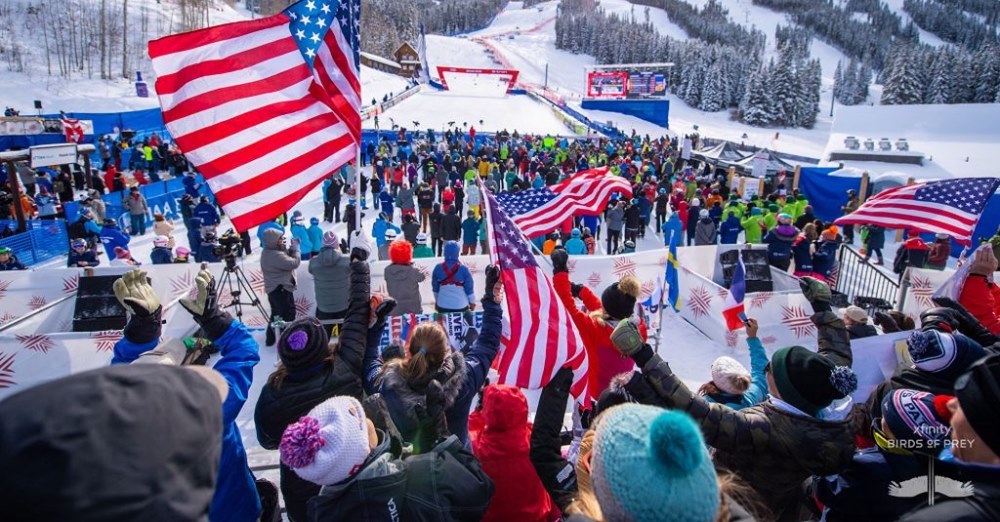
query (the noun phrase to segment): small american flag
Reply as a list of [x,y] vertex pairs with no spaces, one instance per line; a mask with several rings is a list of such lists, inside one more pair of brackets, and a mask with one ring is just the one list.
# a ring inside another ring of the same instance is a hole
[[984,206],[1000,184],[1000,178],[961,178],[942,181],[932,181],[898,187],[884,191],[869,199],[854,212],[836,220],[835,224],[874,224],[889,228],[914,229],[927,232],[948,234],[960,243],[968,245]]
[[238,230],[246,230],[291,209],[310,189],[356,156],[360,139],[360,96],[358,38],[360,0],[303,0],[274,16],[251,21],[227,24],[150,41],[149,54],[158,77],[155,85],[168,130],[189,160],[198,168]]
[[527,190],[514,193],[504,193],[497,196],[497,201],[505,211],[512,216],[514,222],[527,237],[533,238],[553,231],[561,222],[575,214],[597,214],[603,211],[612,193],[618,192],[632,198],[631,186],[625,178],[610,173],[607,166],[579,172],[572,177],[554,186]]
[[491,262],[500,267],[505,293],[510,333],[503,338],[504,347],[501,353],[498,366],[501,382],[529,389],[542,388],[564,365],[572,368],[575,374],[571,392],[580,402],[589,406],[589,392],[587,374],[589,366],[585,347],[568,311],[555,293],[551,282],[538,265],[525,239],[511,220],[499,206],[494,196],[480,185],[484,195],[485,210],[488,223]]

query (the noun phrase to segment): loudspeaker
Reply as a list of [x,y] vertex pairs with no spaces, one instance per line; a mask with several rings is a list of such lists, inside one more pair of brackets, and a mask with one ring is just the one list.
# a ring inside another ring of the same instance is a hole
[[759,250],[733,249],[719,255],[719,261],[721,265],[726,288],[731,286],[732,279],[737,263],[737,255],[742,255],[746,276],[746,293],[761,292],[773,292],[773,284],[766,250]]
[[112,276],[80,276],[79,281],[75,306],[72,332],[90,332],[122,329],[126,323],[126,311],[116,298],[113,291],[113,283],[122,276],[114,275]]
[[39,110],[43,109],[42,102],[39,100],[34,100],[34,108]]

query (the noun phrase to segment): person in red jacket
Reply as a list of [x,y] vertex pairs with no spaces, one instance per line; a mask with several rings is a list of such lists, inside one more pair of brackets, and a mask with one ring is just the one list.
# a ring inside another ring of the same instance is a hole
[[105,172],[104,177],[105,186],[109,192],[113,191],[114,180],[117,170],[114,164],[110,164]]
[[[632,317],[641,288],[639,281],[633,276],[628,275],[605,289],[600,298],[584,285],[574,284],[570,281],[567,267],[568,253],[563,249],[556,249],[551,256],[553,267],[553,285],[556,293],[569,312],[581,336],[588,354],[590,392],[595,398],[604,391],[615,376],[634,370],[634,363],[618,353],[610,339],[611,334],[617,324]],[[645,323],[639,323],[639,329],[644,340],[647,335]],[[575,301],[576,297],[580,299],[589,313],[580,310]]]
[[677,206],[677,210],[678,216],[680,220],[682,228],[682,232],[686,232],[687,228],[687,224],[689,212],[689,205],[687,202],[682,200]]
[[531,424],[528,420],[528,403],[523,393],[516,387],[502,384],[488,385],[483,391],[482,408],[470,416],[470,429],[477,425],[482,426],[471,440],[474,453],[484,471],[494,483],[495,490],[489,506],[482,519],[483,522],[502,521],[546,522],[559,519],[560,514],[540,480],[529,457]]
[[1000,288],[992,279],[998,267],[998,262],[991,248],[987,247],[978,249],[971,262],[969,274],[964,284],[958,301],[985,327],[994,334],[1000,334]]

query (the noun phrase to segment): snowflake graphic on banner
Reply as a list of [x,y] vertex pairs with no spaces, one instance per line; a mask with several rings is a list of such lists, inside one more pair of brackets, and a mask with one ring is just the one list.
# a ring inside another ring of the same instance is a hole
[[9,280],[0,280],[0,301],[5,297],[9,287],[13,282]]
[[416,269],[427,279],[431,277],[431,272],[429,268],[423,265],[415,265]]
[[17,335],[15,336],[25,349],[45,353],[46,353],[56,345],[49,336],[38,334],[32,334],[30,335]]
[[248,277],[251,287],[255,292],[260,293],[264,291],[265,286],[265,282],[261,270],[250,270]]
[[6,324],[8,322],[15,320],[18,316],[7,311],[5,311],[0,317],[0,325]]
[[74,292],[78,289],[79,279],[79,273],[70,277],[63,279],[63,292],[67,294]]
[[687,305],[691,308],[692,312],[696,318],[707,316],[711,305],[712,297],[711,293],[703,286],[699,286],[692,289],[688,297]]
[[918,305],[924,308],[928,308],[933,306],[932,298],[935,291],[929,278],[914,275],[911,278],[911,286],[910,291]]
[[602,279],[601,274],[597,272],[594,272],[588,277],[587,282],[592,289],[596,289],[600,284]]
[[831,271],[829,276],[827,278],[827,282],[828,286],[832,289],[836,289],[838,282],[840,273],[840,269],[839,265],[835,265]]
[[726,345],[730,348],[735,350],[739,336],[737,331],[727,331],[725,335]]
[[41,308],[47,304],[47,300],[44,296],[38,295],[33,295],[28,304],[29,308],[33,310],[37,310]]
[[776,342],[776,337],[772,336],[768,336],[761,339],[762,344],[772,344]]
[[0,352],[0,388],[7,388],[15,385],[13,364],[15,356],[15,353],[5,354],[7,353]]
[[764,305],[775,295],[771,292],[760,292],[754,294],[750,296],[749,303],[750,309],[763,309]]
[[782,305],[782,323],[794,332],[797,338],[815,336],[816,332],[816,327],[810,318],[810,315],[800,306],[786,306]]
[[251,314],[245,322],[246,325],[253,328],[266,328],[267,324],[267,319],[262,316],[258,313]]
[[643,301],[647,300],[653,293],[656,287],[656,282],[651,280],[642,283],[640,296],[638,300]]
[[615,274],[616,278],[621,278],[627,275],[635,275],[636,267],[636,263],[629,258],[624,256],[619,256],[614,261],[613,273]]
[[717,290],[717,294],[719,298],[725,300],[729,293],[727,289],[721,287]]
[[120,330],[107,330],[92,333],[91,337],[94,341],[96,352],[109,352],[113,351],[115,344],[124,337]]
[[312,315],[313,302],[305,296],[301,296],[295,299],[296,317],[304,317]]
[[576,261],[571,259],[567,263],[567,268],[570,273],[574,272],[576,267],[577,263]]
[[193,300],[197,295],[197,288],[191,272],[185,272],[180,275],[170,280],[172,296],[176,298],[179,297],[186,297]]

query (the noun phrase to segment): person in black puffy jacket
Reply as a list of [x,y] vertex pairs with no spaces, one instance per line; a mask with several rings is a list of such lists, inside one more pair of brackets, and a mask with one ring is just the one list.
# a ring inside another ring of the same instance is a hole
[[[258,441],[265,449],[278,449],[284,430],[317,405],[334,396],[351,396],[361,401],[363,394],[361,375],[363,356],[368,342],[378,343],[382,329],[382,319],[369,330],[369,319],[371,311],[369,264],[365,261],[367,253],[356,247],[352,253],[349,305],[338,342],[330,345],[326,330],[316,318],[308,317],[290,323],[277,342],[280,364],[264,386],[255,408],[255,421]],[[320,486],[304,480],[282,463],[280,470],[280,486],[290,520],[297,522],[307,520],[306,503],[310,498],[319,494]],[[384,317],[393,305],[393,301],[385,301],[377,311],[377,316]]]

